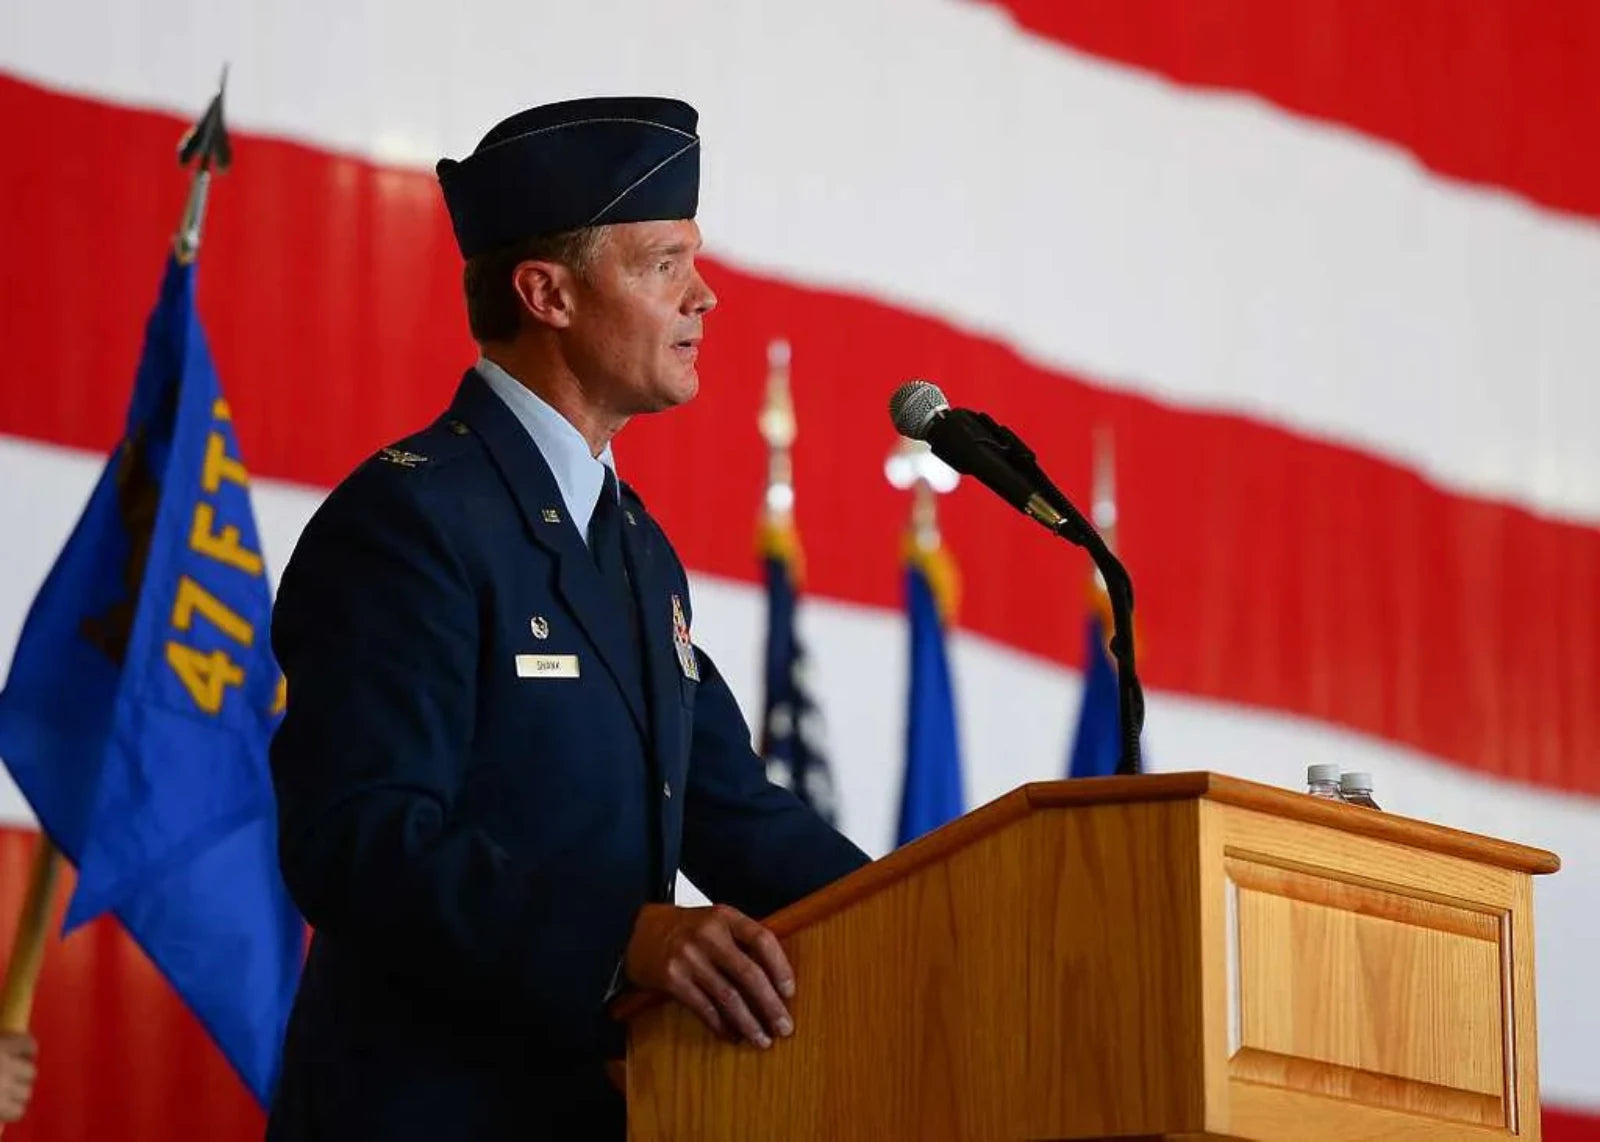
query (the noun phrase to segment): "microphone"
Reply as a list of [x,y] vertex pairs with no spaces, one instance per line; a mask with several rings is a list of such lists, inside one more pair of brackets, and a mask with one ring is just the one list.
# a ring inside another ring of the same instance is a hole
[[1141,735],[1144,718],[1144,698],[1136,671],[1132,627],[1133,591],[1129,574],[1092,525],[1048,478],[1031,451],[1012,431],[981,412],[952,408],[939,388],[927,380],[915,379],[900,386],[891,397],[888,408],[896,430],[904,436],[928,442],[934,454],[955,470],[975,478],[1056,535],[1086,549],[1103,577],[1111,603],[1114,631],[1110,646],[1117,665],[1122,750],[1117,770],[1120,775],[1141,772]]
[[895,428],[901,435],[928,443],[935,455],[956,471],[979,480],[1006,501],[1053,532],[1062,533],[1070,518],[1047,499],[1035,474],[1025,466],[1033,457],[1023,449],[1025,456],[1013,457],[1013,443],[1020,445],[1016,437],[985,414],[951,407],[939,387],[924,379],[914,379],[900,386],[890,398],[889,409]]

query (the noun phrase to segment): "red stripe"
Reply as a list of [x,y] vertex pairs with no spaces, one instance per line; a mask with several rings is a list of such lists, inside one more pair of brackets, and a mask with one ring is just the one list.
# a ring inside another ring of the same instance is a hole
[[1600,217],[1600,156],[1593,144],[1600,113],[1600,7],[1587,0],[1473,0],[1180,0],[995,0],[1028,29],[1082,50],[1160,73],[1182,83],[1252,92],[1295,112],[1352,127],[1407,148],[1431,168],[1446,175],[1503,187],[1559,209]]
[[[898,607],[897,533],[907,507],[881,476],[891,438],[885,395],[908,374],[944,378],[955,401],[982,406],[1025,430],[1071,495],[1087,496],[1091,428],[1111,424],[1121,465],[1119,539],[1137,584],[1146,681],[1156,687],[1322,718],[1482,770],[1571,791],[1600,792],[1600,531],[1546,521],[1501,504],[1445,493],[1391,464],[1236,417],[1178,411],[1040,369],[1000,345],[885,305],[709,267],[724,304],[710,322],[700,399],[685,410],[630,427],[618,448],[626,471],[667,524],[692,568],[754,580],[753,528],[764,461],[755,425],[767,338],[786,335],[795,344],[799,508],[813,590],[838,598]],[[275,141],[238,139],[237,169],[216,188],[202,271],[203,310],[249,462],[257,473],[328,485],[374,447],[435,415],[471,356],[458,289],[459,267],[433,181]],[[0,160],[0,215],[23,220],[0,275],[13,304],[0,310],[9,371],[0,395],[0,431],[104,450],[118,433],[146,312],[154,296],[163,239],[178,214],[184,183],[170,163],[179,122],[0,81],[0,115],[19,134]],[[1075,665],[1080,652],[1081,562],[976,487],[964,486],[946,507],[946,531],[966,573],[965,626],[1025,650]],[[75,141],[61,166],[36,163],[61,138]]]
[[1542,1109],[1542,1135],[1544,1142],[1600,1142],[1600,1114],[1581,1113],[1556,1109],[1547,1106]]

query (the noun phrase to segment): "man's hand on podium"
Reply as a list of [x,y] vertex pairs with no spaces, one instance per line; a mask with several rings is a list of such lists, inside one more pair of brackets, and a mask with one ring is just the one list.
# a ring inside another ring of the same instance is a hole
[[772,1037],[793,1034],[793,1022],[781,997],[794,995],[794,973],[776,937],[760,924],[727,905],[694,908],[650,903],[640,911],[624,957],[624,974],[635,986],[664,993],[694,1011],[713,1032],[729,1040],[744,1039],[763,1049],[771,1046]]

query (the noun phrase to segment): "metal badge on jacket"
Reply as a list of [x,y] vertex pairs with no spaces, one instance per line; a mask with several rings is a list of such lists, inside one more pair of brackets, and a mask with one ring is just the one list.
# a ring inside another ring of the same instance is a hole
[[681,671],[687,679],[698,682],[700,678],[695,653],[680,597],[674,593],[671,598],[673,621],[673,638]]

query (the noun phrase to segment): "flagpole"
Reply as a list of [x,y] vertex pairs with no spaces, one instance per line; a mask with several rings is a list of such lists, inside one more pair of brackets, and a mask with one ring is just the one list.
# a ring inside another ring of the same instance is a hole
[[178,144],[178,162],[186,168],[194,164],[194,173],[179,226],[173,238],[175,254],[179,262],[186,265],[196,261],[200,247],[213,169],[220,174],[231,166],[231,147],[224,121],[224,101],[228,69],[224,65],[218,90],[200,119],[185,134]]
[[[1116,499],[1114,447],[1111,429],[1103,423],[1095,428],[1093,438],[1093,463],[1091,521],[1110,552],[1115,553],[1117,545],[1116,533],[1118,516]],[[1094,565],[1089,582],[1090,605],[1101,615],[1108,649],[1116,628],[1106,578],[1098,565]]]
[[[6,969],[4,981],[0,986],[0,1033],[27,1032],[38,981],[42,969],[46,934],[61,860],[59,851],[51,840],[41,833],[35,852],[26,892]],[[4,1133],[4,1125],[0,1123],[0,1134]]]
[[773,340],[768,347],[768,379],[758,426],[768,450],[768,469],[759,529],[761,554],[766,558],[780,558],[789,566],[791,577],[798,580],[801,574],[800,557],[793,513],[795,498],[792,455],[797,429],[790,387],[790,347],[788,341]]
[[885,477],[896,490],[909,491],[912,497],[905,547],[906,561],[921,567],[933,590],[942,617],[953,622],[958,600],[959,590],[954,564],[944,550],[938,522],[938,497],[954,490],[961,477],[935,456],[927,442],[902,437],[885,463]]
[[959,589],[955,564],[943,543],[938,516],[938,497],[956,487],[960,476],[935,456],[927,442],[902,438],[886,462],[885,474],[891,486],[910,493],[910,516],[903,543],[909,645],[905,758],[895,836],[896,846],[905,844],[959,816],[966,809],[953,693],[945,638],[956,619]]
[[61,861],[59,851],[46,835],[41,834],[34,856],[27,889],[9,956],[4,982],[0,989],[0,1033],[15,1033],[27,1030],[37,983],[42,967],[46,933]]

